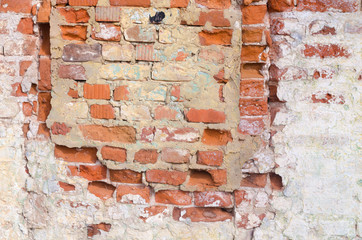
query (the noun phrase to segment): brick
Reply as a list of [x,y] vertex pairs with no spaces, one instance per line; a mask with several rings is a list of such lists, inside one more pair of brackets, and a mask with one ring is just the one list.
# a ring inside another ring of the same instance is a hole
[[282,177],[279,175],[274,173],[270,173],[269,175],[271,184],[271,188],[274,190],[275,190],[279,191],[283,189]]
[[198,151],[197,156],[197,163],[199,164],[211,166],[221,166],[223,162],[223,153],[224,152],[215,150],[213,151],[209,150],[211,151]]
[[[88,185],[88,191],[92,194],[104,200],[106,200],[112,198],[113,194],[114,193],[116,188],[110,184],[104,183],[106,182],[95,181],[93,182],[89,182]],[[88,231],[88,236],[89,234],[89,229]]]
[[102,49],[102,54],[104,59],[110,61],[127,61],[129,62],[133,60],[133,55],[135,51],[133,45],[129,44],[125,45],[113,44],[103,44]]
[[32,64],[34,62],[30,61],[20,61],[19,66],[19,74],[20,76],[24,76],[29,68]]
[[260,79],[264,78],[264,77],[261,72],[264,64],[248,63],[246,63],[241,65],[241,77],[242,79],[251,78],[260,78]]
[[96,6],[98,2],[98,0],[69,0],[69,5],[72,6]]
[[204,26],[207,22],[211,23],[212,26],[217,27],[230,27],[230,21],[224,17],[224,13],[223,11],[213,10],[215,11],[210,11],[206,12],[204,11],[200,12],[199,19],[196,21],[189,22],[188,20],[186,23],[187,25],[200,26]]
[[233,196],[229,193],[223,192],[194,192],[194,201],[196,206],[207,207],[222,207],[229,208],[233,206],[232,197]]
[[335,35],[337,34],[336,31],[335,27],[328,26],[326,21],[321,21],[315,20],[308,26],[309,30],[312,35]]
[[190,221],[192,222],[208,222],[231,221],[232,219],[232,213],[230,212],[225,211],[219,208],[201,208],[191,207],[189,208],[174,208],[173,212],[173,216],[174,220],[179,221],[186,221],[186,219],[192,220]]
[[119,22],[121,19],[121,8],[119,7],[105,7],[99,6],[97,7],[96,8],[96,21],[103,22]]
[[161,153],[161,157],[162,161],[169,163],[179,164],[184,163],[188,163],[190,160],[190,153],[189,151],[185,149],[169,148],[163,148]]
[[273,81],[278,81],[285,80],[283,81],[302,79],[307,79],[308,75],[307,70],[305,69],[298,68],[294,67],[290,67],[279,69],[276,65],[272,64],[269,69],[270,76],[270,80]]
[[145,215],[141,216],[140,219],[142,219],[145,223],[148,218],[161,214],[165,216],[167,213],[167,211],[165,211],[167,208],[167,206],[152,206],[143,209]]
[[160,59],[159,55],[154,48],[154,46],[152,45],[136,45],[136,60],[141,61],[160,61]]
[[105,179],[107,176],[107,169],[105,166],[99,165],[92,166],[86,165],[80,165],[78,171],[72,172],[72,175],[82,177],[90,181],[96,181]]
[[266,99],[250,98],[241,98],[239,101],[240,108],[240,112],[241,116],[251,116],[266,115],[268,111],[268,106],[267,101]]
[[190,143],[198,141],[200,137],[199,135],[199,131],[196,129],[188,127],[182,128],[163,127],[165,128],[157,128],[156,132],[155,133],[155,140],[158,141],[164,142],[168,141],[175,142],[190,142]]
[[318,94],[313,94],[311,97],[312,102],[314,103],[318,103],[331,104],[329,103],[344,104],[345,102],[344,97],[342,96],[337,96],[329,93],[323,94],[325,93],[316,93]]
[[56,158],[60,158],[64,160],[64,161],[71,162],[91,163],[95,163],[98,159],[96,155],[98,149],[94,148],[69,148],[64,146],[56,145],[55,144],[54,154]]
[[125,105],[121,107],[121,118],[125,120],[131,121],[135,121],[150,120],[152,119],[150,111],[148,107],[147,106],[139,105]]
[[81,125],[79,127],[85,139],[104,142],[116,142],[131,143],[135,143],[136,139],[136,132],[134,128],[129,126],[122,126],[108,127],[96,125]]
[[240,84],[240,95],[244,97],[263,97],[265,93],[265,89],[264,82],[263,80],[242,80]]
[[59,181],[58,183],[61,188],[65,191],[67,192],[69,191],[73,191],[75,190],[75,186],[74,185]]
[[341,0],[337,1],[331,0],[320,0],[316,1],[312,0],[300,0],[299,2],[298,0],[297,11],[301,11],[324,12],[329,11],[354,12],[358,11],[359,7],[359,1],[357,0]]
[[242,46],[241,56],[241,60],[244,62],[256,62],[265,61],[266,59],[264,51],[266,48],[265,46],[253,45]]
[[103,233],[99,230],[102,230],[104,232],[109,232],[111,228],[111,224],[103,223],[98,223],[100,224],[96,224],[88,225],[87,228],[87,236],[90,238],[96,235],[100,235]]
[[11,41],[6,41],[4,45],[4,55],[7,56],[35,56],[37,53],[37,38],[31,35],[26,35],[23,40],[18,40],[14,41],[10,40]]
[[112,182],[131,183],[133,184],[142,183],[142,173],[141,173],[126,169],[122,169],[124,170],[110,170],[110,179]]
[[204,6],[210,9],[226,9],[230,7],[231,5],[231,1],[229,0],[196,0],[196,4]]
[[293,0],[269,0],[268,3],[268,7],[269,11],[282,12],[290,11],[294,8],[294,4]]
[[84,83],[84,98],[89,99],[110,99],[110,86],[106,84],[101,84],[91,85],[86,83],[85,85]]
[[12,91],[11,95],[16,97],[27,96],[27,94],[22,91],[21,83],[15,83],[11,85],[12,87]]
[[49,92],[43,92],[38,94],[38,103],[39,101],[38,107],[39,105],[38,117],[38,121],[46,121],[51,109],[51,103],[50,105],[51,97],[51,93]]
[[227,171],[223,169],[211,169],[206,171],[211,175],[212,179],[216,186],[220,186],[226,184],[227,182]]
[[64,5],[68,4],[68,0],[56,0],[56,5],[59,6],[66,6]]
[[137,25],[126,29],[124,33],[125,38],[127,41],[134,42],[146,42],[144,43],[151,42],[155,42],[157,37],[155,26],[143,26]]
[[127,153],[126,149],[114,147],[108,146],[104,146],[101,150],[101,154],[104,160],[111,160],[117,162],[123,163],[126,162],[127,158]]
[[121,185],[117,187],[117,200],[118,202],[127,203],[140,204],[144,204],[149,203],[150,199],[150,190],[148,187],[138,186],[133,186]]
[[32,34],[34,33],[33,29],[34,25],[32,18],[22,18],[19,23],[17,27],[17,31],[24,34]]
[[181,87],[179,86],[172,86],[171,91],[171,100],[175,102],[181,102],[183,101],[181,97]]
[[51,4],[50,0],[43,0],[42,4],[41,5],[38,10],[37,15],[37,22],[40,23],[49,23],[51,10]]
[[85,41],[87,38],[87,26],[60,26],[62,38],[66,40]]
[[96,60],[101,57],[101,45],[99,44],[88,45],[86,44],[69,44],[64,47],[62,59],[66,62],[84,62]]
[[47,23],[43,24],[38,24],[40,34],[42,37],[40,43],[39,55],[42,56],[50,56],[50,25]]
[[242,42],[245,43],[258,43],[262,41],[262,40],[264,29],[260,28],[243,28],[242,33]]
[[142,149],[135,153],[134,159],[136,163],[137,162],[143,164],[149,164],[149,163],[153,164],[157,162],[158,154],[156,149]]
[[115,119],[115,112],[112,106],[113,105],[108,104],[104,105],[94,104],[90,106],[90,113],[92,118],[103,119]]
[[155,169],[153,170],[147,170],[146,173],[146,179],[148,182],[155,183],[160,183],[164,184],[175,185],[175,186],[180,185],[186,181],[187,173],[187,172],[174,171],[162,170]]
[[263,120],[261,117],[257,118],[247,118],[243,117],[245,118],[241,118],[238,126],[238,130],[241,134],[248,135],[260,135],[264,131],[265,125]]
[[38,89],[43,91],[47,91],[51,90],[52,87],[51,82],[51,59],[47,57],[41,57],[39,60],[39,68],[40,78],[38,82]]
[[219,146],[226,145],[227,143],[232,141],[232,137],[230,131],[225,130],[209,129],[205,129],[201,140],[203,144],[210,145]]
[[15,68],[16,63],[13,61],[0,61],[0,74],[2,75],[15,76],[16,73]]
[[113,94],[113,97],[115,101],[125,100],[125,101],[129,100],[129,94],[130,94],[129,90],[127,86],[118,86],[120,87],[116,87]]
[[110,0],[111,7],[112,6],[121,6],[138,7],[150,7],[151,5],[151,1],[149,0]]
[[0,6],[0,12],[6,13],[6,12],[25,13],[30,14],[31,12],[32,4],[32,0],[2,0]]
[[171,0],[170,3],[170,7],[173,8],[186,8],[188,5],[190,1],[191,0]]
[[157,106],[154,111],[154,116],[155,120],[177,120],[177,116],[179,113],[177,110],[167,106]]
[[33,107],[31,103],[27,102],[24,102],[22,105],[22,109],[24,116],[30,116],[32,115],[32,111]]
[[232,34],[232,30],[226,29],[215,29],[217,30],[207,31],[203,31],[199,32],[199,36],[200,44],[204,46],[215,45],[227,45],[225,46],[231,45]]
[[191,108],[185,113],[187,121],[192,122],[214,123],[223,123],[225,122],[226,116],[224,112],[218,111],[211,109],[197,109]]
[[53,135],[65,135],[70,132],[71,128],[72,127],[68,127],[65,123],[60,123],[54,122],[56,123],[53,123],[51,127],[51,131]]
[[58,71],[58,75],[60,78],[64,78],[76,80],[86,80],[85,69],[83,66],[79,65],[60,65]]
[[78,90],[70,88],[69,89],[69,90],[67,94],[69,96],[75,99],[79,98],[79,95]]
[[337,57],[350,57],[350,53],[343,47],[340,46],[336,44],[332,44],[328,45],[316,44],[318,45],[305,45],[305,49],[301,52],[307,57],[316,57],[314,56],[324,59],[324,58]]
[[252,5],[248,6],[244,6],[242,9],[242,23],[243,25],[252,24],[260,24],[264,23],[264,19],[267,12],[267,6],[265,5],[259,5],[255,6]]
[[109,41],[120,41],[122,36],[121,30],[120,26],[117,26],[112,24],[106,23],[108,24],[99,24],[99,29],[95,28],[92,29],[92,38],[96,40]]
[[48,127],[47,127],[45,123],[40,123],[42,124],[39,124],[37,135],[40,136],[41,136],[46,139],[49,139],[50,137],[50,131]]
[[242,179],[241,184],[240,186],[243,187],[260,188],[264,188],[266,184],[267,180],[267,174],[250,174],[250,175]]
[[155,199],[156,203],[170,204],[175,205],[188,205],[192,204],[192,198],[189,192],[186,192],[178,190],[162,190],[155,193]]
[[86,23],[89,21],[90,17],[88,13],[85,9],[78,9],[78,10],[71,8],[57,8],[60,14],[65,18],[66,22],[71,23]]
[[154,140],[155,128],[153,127],[144,127],[146,128],[142,128],[141,133],[140,140],[143,142],[149,142],[149,143],[153,141]]

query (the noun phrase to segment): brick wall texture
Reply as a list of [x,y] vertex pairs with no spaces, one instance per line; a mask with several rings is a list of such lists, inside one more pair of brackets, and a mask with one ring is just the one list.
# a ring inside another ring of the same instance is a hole
[[243,0],[0,0],[0,7],[0,99],[0,217],[0,239],[251,239],[357,239],[362,236],[360,208],[361,181],[359,160],[361,64],[361,3],[356,0]]

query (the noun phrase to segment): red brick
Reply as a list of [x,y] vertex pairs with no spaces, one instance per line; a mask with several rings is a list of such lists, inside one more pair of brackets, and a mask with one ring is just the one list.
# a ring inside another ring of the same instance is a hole
[[23,102],[22,107],[22,109],[24,116],[30,116],[32,115],[32,111],[33,107],[31,103],[29,102]]
[[243,28],[242,33],[242,42],[245,43],[258,43],[262,41],[262,40],[264,29],[260,28]]
[[207,207],[232,207],[233,203],[232,200],[232,196],[230,193],[222,192],[194,192],[194,198],[195,204],[196,206]]
[[61,6],[66,6],[64,5],[68,4],[68,0],[56,0],[56,5]]
[[46,24],[38,24],[39,30],[41,37],[39,53],[40,56],[50,56],[50,26],[47,22]]
[[112,105],[108,104],[106,105],[92,104],[90,108],[90,113],[92,118],[103,119],[114,119],[115,117],[115,113],[113,108]]
[[103,22],[119,22],[121,18],[121,8],[119,7],[106,7],[98,6],[100,7],[96,7],[96,21]]
[[226,9],[230,7],[231,5],[231,1],[229,0],[196,0],[196,4],[198,4],[206,7],[210,9]]
[[101,56],[101,45],[99,44],[94,44],[90,45],[86,44],[69,44],[64,46],[62,59],[66,62],[82,62],[93,61],[99,59]]
[[139,7],[150,7],[151,5],[151,1],[149,0],[110,0],[110,4],[113,6],[122,6]]
[[75,99],[79,98],[79,94],[77,90],[70,88],[69,89],[69,90],[67,94],[69,96]]
[[85,41],[87,38],[87,26],[60,26],[62,38],[66,40]]
[[[150,199],[150,190],[148,187],[140,186],[133,186],[121,185],[117,187],[117,200],[118,202],[127,203],[142,204],[149,203]],[[133,196],[137,197],[135,201],[134,198],[127,199],[127,195],[135,195]]]
[[242,46],[241,57],[241,59],[244,63],[245,61],[250,62],[248,61],[254,62],[265,61],[266,59],[264,51],[266,48],[265,46],[253,45]]
[[110,24],[106,23],[108,24],[100,24],[99,26],[99,30],[95,28],[92,29],[92,38],[96,40],[109,41],[117,41],[117,42],[121,40],[122,35],[121,31],[120,26],[112,25],[114,24]]
[[105,166],[99,165],[92,166],[84,165],[80,165],[78,171],[79,172],[72,173],[72,175],[82,177],[90,181],[96,181],[105,179],[107,176],[107,169]]
[[85,139],[98,141],[105,142],[116,142],[131,143],[135,143],[136,139],[136,132],[134,128],[129,126],[122,126],[108,127],[97,125],[81,125],[79,127]]
[[152,163],[152,164],[157,162],[158,155],[157,150],[153,149],[142,149],[135,153],[134,160],[139,163],[144,164]]
[[32,34],[34,33],[33,28],[34,24],[32,18],[22,18],[19,23],[17,27],[17,31],[24,34]]
[[144,208],[144,210],[145,216],[141,216],[140,219],[142,219],[145,223],[147,219],[153,216],[160,214],[166,215],[165,209],[166,211],[167,207],[168,206],[152,206],[150,207]]
[[69,0],[69,5],[74,6],[96,6],[98,2],[98,0]]
[[162,190],[155,193],[155,201],[158,203],[168,204],[177,205],[188,205],[192,204],[192,198],[189,192],[186,192],[178,190]]
[[154,139],[155,132],[155,128],[153,127],[144,127],[146,128],[142,128],[141,133],[140,140],[144,142],[149,142],[149,143],[153,141]]
[[269,0],[268,3],[268,10],[270,11],[281,12],[290,11],[294,8],[294,4],[293,0]]
[[40,23],[49,23],[51,10],[51,4],[50,0],[43,0],[43,1],[39,9],[38,8],[37,18],[37,22]]
[[40,123],[42,124],[39,124],[37,135],[39,136],[40,135],[44,137],[45,139],[49,139],[50,137],[50,130],[46,125],[45,123]]
[[174,109],[167,106],[157,106],[154,111],[154,116],[155,120],[175,120],[177,119],[178,111]]
[[224,17],[224,12],[222,11],[213,10],[215,11],[210,11],[206,12],[204,11],[200,12],[199,19],[196,21],[192,22],[188,22],[185,24],[190,25],[199,26],[203,26],[208,22],[210,22],[212,26],[217,27],[230,27],[230,21]]
[[255,118],[245,118],[245,117],[240,119],[240,122],[238,126],[238,130],[241,134],[248,135],[258,135],[262,134],[263,131],[265,126],[263,119],[261,117]]
[[135,26],[127,28],[124,33],[125,37],[126,40],[132,42],[138,42],[151,43],[156,41],[157,35],[156,29],[151,26],[149,26],[135,25]]
[[172,86],[171,91],[171,100],[177,102],[181,102],[183,101],[181,97],[181,91],[180,86]]
[[191,0],[171,0],[170,5],[171,8],[186,8],[188,5],[190,1]]
[[217,30],[207,31],[203,31],[199,32],[199,37],[201,45],[205,46],[212,45],[231,45],[232,31],[233,30],[225,29],[215,29]]
[[264,23],[264,19],[267,12],[267,8],[266,5],[259,5],[255,6],[252,5],[248,6],[244,6],[242,9],[242,23],[243,25],[252,24],[260,24]]
[[154,169],[156,170],[147,170],[146,173],[146,179],[148,182],[155,183],[160,183],[164,184],[175,185],[175,186],[180,185],[186,181],[187,173],[188,172],[172,171],[164,170],[160,170]]
[[23,123],[22,129],[23,133],[23,137],[26,138],[27,138],[27,134],[30,129],[30,124],[29,123],[25,123],[24,125]]
[[93,224],[88,226],[87,229],[87,235],[88,237],[92,237],[96,235],[100,235],[101,233],[100,229],[101,230],[105,232],[109,232],[111,228],[111,224],[104,223],[101,223],[97,224]]
[[32,0],[2,0],[0,6],[0,12],[9,12],[22,13],[26,13],[30,14],[31,12],[32,4]]
[[51,102],[50,104],[51,98],[51,93],[49,92],[42,92],[38,94],[38,99],[39,105],[38,103],[39,108],[38,113],[38,121],[46,121],[51,109]]
[[305,49],[303,50],[303,54],[307,57],[312,57],[316,56],[323,59],[325,58],[334,57],[350,57],[350,53],[343,47],[340,46],[336,44],[333,44],[327,45],[318,44],[313,46],[311,45],[305,45]]
[[313,74],[313,78],[316,79],[333,79],[333,78],[335,74],[336,73],[334,69],[330,69],[326,68],[328,69],[315,70]]
[[58,183],[59,185],[63,190],[68,192],[69,191],[73,191],[75,190],[75,186],[74,185],[59,181]]
[[114,182],[129,183],[137,184],[138,183],[142,183],[142,173],[141,173],[126,169],[122,169],[124,170],[110,170],[110,180]]
[[25,35],[23,41],[19,40],[11,40],[7,41],[4,45],[4,55],[7,56],[33,56],[37,55],[37,38],[31,35]]
[[102,84],[92,85],[86,83],[85,85],[84,83],[84,98],[89,99],[110,99],[110,86],[106,84]]
[[58,76],[61,78],[66,78],[76,80],[86,80],[85,69],[83,66],[79,65],[60,65],[58,71]]
[[225,130],[209,129],[205,129],[202,138],[201,142],[207,145],[213,145],[217,146],[226,145],[227,143],[232,141],[232,137],[230,131]]
[[336,96],[332,94],[328,93],[324,94],[313,94],[311,98],[312,102],[315,103],[320,103],[331,104],[329,103],[344,104],[345,102],[344,97],[342,96]]
[[297,10],[300,11],[309,11],[318,12],[333,11],[350,12],[354,12],[358,11],[359,0],[341,0],[337,1],[333,0],[300,0],[298,1]]
[[189,208],[174,208],[173,212],[173,216],[174,220],[179,221],[189,219],[193,222],[213,222],[224,221],[228,220],[231,221],[233,216],[231,212],[228,212],[223,210],[219,208],[200,208],[193,207]]
[[19,74],[20,76],[24,76],[27,71],[32,64],[32,61],[20,61],[19,66],[20,67]]
[[244,202],[250,202],[250,199],[249,199],[247,191],[243,190],[236,190],[235,192],[234,190],[235,204],[237,206]]
[[226,70],[222,69],[217,73],[219,74],[214,75],[213,78],[219,83],[227,83],[228,81],[228,79],[225,79],[225,71]]
[[127,154],[126,149],[114,147],[108,146],[104,146],[101,150],[101,154],[104,160],[110,160],[123,163],[124,162],[126,162],[127,156]]
[[104,182],[96,181],[92,182],[89,182],[88,187],[88,191],[92,194],[103,200],[106,200],[112,198],[113,194],[114,193],[116,188],[113,186]]
[[56,145],[55,144],[54,154],[56,158],[60,158],[68,162],[74,162],[91,163],[95,163],[98,159],[96,155],[98,149],[94,148],[69,148],[64,146]]
[[212,49],[201,49],[199,54],[199,58],[203,60],[219,64],[223,64],[224,62],[224,53],[219,49],[220,50]]
[[189,186],[196,187],[197,191],[203,191],[215,189],[215,188],[220,185],[214,182],[212,177],[211,174],[206,171],[191,171],[189,180],[187,184]]
[[242,179],[241,184],[240,186],[243,187],[262,188],[264,188],[266,184],[267,180],[267,174],[250,174],[250,175]]
[[59,13],[63,16],[68,23],[86,23],[89,21],[90,17],[88,13],[85,9],[78,9],[78,10],[71,8],[58,8]]
[[167,141],[176,142],[197,142],[199,139],[199,131],[196,129],[188,127],[182,128],[169,128],[165,127],[163,128],[158,128],[155,133],[155,139],[159,140],[163,142]]
[[160,61],[160,57],[159,56],[156,52],[153,45],[136,45],[136,60],[139,61]]
[[241,80],[240,87],[240,95],[244,97],[263,97],[265,93],[265,89],[264,82],[263,80]]
[[212,170],[207,170],[207,171],[211,176],[214,183],[218,186],[223,185],[227,183],[227,171],[223,169],[210,169]]
[[72,127],[68,127],[65,123],[59,123],[55,122],[51,127],[51,131],[53,135],[65,135],[70,132],[71,128]]
[[226,117],[224,112],[218,111],[211,109],[197,109],[191,108],[190,110],[186,112],[186,119],[190,122],[194,122],[213,123],[224,123]]
[[16,97],[27,96],[27,94],[22,91],[21,83],[15,83],[11,85],[12,87],[12,91],[11,95]]
[[271,188],[274,190],[275,190],[279,191],[283,189],[282,177],[279,175],[274,173],[270,173],[269,175],[271,184]]
[[170,163],[177,163],[175,164],[182,163],[188,163],[190,160],[190,153],[189,151],[184,149],[169,148],[166,148],[162,149],[161,157],[162,161]]
[[239,100],[240,106],[240,115],[243,116],[253,116],[266,115],[268,111],[268,106],[267,101],[266,99],[250,98],[242,98]]
[[273,81],[288,80],[307,79],[308,76],[307,71],[308,70],[294,67],[290,67],[279,69],[276,65],[272,64],[269,69],[270,76],[270,80]]
[[113,96],[114,96],[114,100],[116,101],[125,100],[125,101],[129,100],[129,94],[130,94],[129,90],[127,86],[120,86],[115,88]]
[[246,63],[241,65],[241,77],[242,79],[251,78],[256,78],[263,79],[264,77],[261,72],[264,64],[258,63]]
[[39,68],[40,78],[38,82],[38,89],[42,91],[47,91],[51,90],[52,87],[51,82],[51,59],[48,57],[41,57],[39,60]]
[[200,164],[211,166],[221,166],[223,162],[223,153],[222,151],[218,151],[214,150],[216,151],[198,151],[197,156],[197,163]]

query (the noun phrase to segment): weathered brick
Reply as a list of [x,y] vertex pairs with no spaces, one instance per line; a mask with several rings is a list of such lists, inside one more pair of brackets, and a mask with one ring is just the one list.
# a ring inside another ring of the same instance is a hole
[[108,64],[104,65],[99,69],[100,73],[100,76],[105,79],[120,80],[147,80],[149,77],[150,71],[150,67],[152,66],[146,65],[136,64],[120,63],[118,64]]
[[264,51],[266,48],[265,46],[253,45],[242,46],[241,56],[241,60],[244,62],[257,62],[264,61],[266,60],[266,56],[264,52]]
[[259,5],[255,6],[252,5],[248,6],[244,6],[242,9],[242,24],[246,25],[249,24],[259,24],[264,23],[264,19],[267,12],[267,6],[265,5]]
[[104,142],[115,142],[134,143],[136,139],[136,132],[134,128],[129,126],[122,126],[108,127],[96,125],[80,125],[79,127],[85,139]]
[[23,13],[27,13],[30,14],[31,12],[32,4],[32,0],[2,0],[0,6],[0,12],[6,13],[7,12]]
[[89,99],[110,99],[110,86],[106,84],[101,84],[91,85],[86,83],[85,85],[84,83],[84,98]]
[[152,119],[151,115],[150,110],[147,106],[139,105],[125,105],[121,107],[121,118],[130,121],[135,121],[150,120]]
[[182,128],[162,127],[164,128],[157,128],[155,134],[155,140],[158,141],[164,142],[168,141],[179,142],[196,142],[198,141],[200,137],[199,132],[197,129],[187,127],[183,128]]
[[24,76],[29,68],[32,64],[34,62],[30,61],[20,61],[19,66],[19,74],[20,76]]
[[221,151],[213,150],[215,151],[209,150],[211,151],[198,151],[197,156],[197,163],[200,164],[211,166],[221,166],[223,162],[223,152]]
[[155,201],[158,203],[168,204],[177,205],[190,205],[192,202],[192,198],[190,194],[190,193],[178,190],[162,190],[155,193]]
[[134,52],[135,52],[134,47],[133,45],[129,44],[125,45],[113,44],[103,44],[102,49],[102,54],[104,59],[110,61],[128,61],[128,62],[132,61]]
[[240,108],[240,112],[241,116],[251,116],[266,115],[268,111],[268,106],[267,101],[266,99],[250,98],[241,98],[239,101]]
[[146,179],[148,182],[155,183],[159,183],[173,185],[180,185],[186,181],[187,173],[188,172],[175,171],[161,170],[156,169],[152,170],[147,170],[146,173]]
[[331,104],[329,103],[344,104],[345,102],[344,97],[342,96],[337,96],[330,93],[316,93],[318,94],[313,94],[311,97],[312,102],[315,103],[322,103]]
[[51,10],[51,4],[50,0],[43,0],[40,7],[39,8],[37,14],[37,22],[40,23],[49,23]]
[[112,182],[131,183],[135,184],[138,183],[142,183],[142,173],[141,173],[126,169],[122,169],[124,170],[110,170],[110,179]]
[[180,164],[181,163],[188,163],[190,160],[190,153],[189,151],[185,149],[169,148],[163,148],[161,153],[161,157],[162,161],[170,163]]
[[299,2],[298,0],[297,10],[300,11],[311,11],[316,12],[335,11],[350,12],[354,12],[358,11],[358,7],[359,1],[357,0],[341,0],[337,1],[331,0],[320,0],[316,1],[312,0],[300,0]]
[[[104,182],[95,181],[93,182],[89,182],[88,187],[88,191],[94,195],[104,200],[106,200],[110,198],[112,198],[113,194],[114,193],[116,188],[110,184],[108,184]],[[89,232],[88,230],[88,234],[89,236]]]
[[186,8],[188,5],[190,1],[191,0],[171,0],[170,3],[170,7],[173,8]]
[[143,215],[139,218],[142,219],[145,223],[148,218],[155,216],[159,214],[162,214],[163,216],[167,215],[167,206],[151,206],[143,209],[145,215]]
[[121,6],[138,7],[150,7],[151,5],[151,1],[149,0],[110,0],[110,4],[113,6]]
[[158,154],[157,150],[155,149],[143,149],[136,152],[134,158],[135,162],[137,162],[143,164],[153,164],[157,162]]
[[133,186],[121,185],[117,187],[117,200],[118,202],[127,203],[140,204],[144,204],[149,203],[150,199],[150,190],[148,187],[138,186]]
[[205,129],[202,138],[201,142],[207,145],[217,145],[215,146],[222,145],[226,145],[227,143],[232,141],[232,137],[230,131],[225,130],[209,129]]
[[88,13],[85,9],[81,9],[65,8],[57,8],[59,12],[65,19],[68,23],[86,23],[89,21],[90,17]]
[[226,184],[227,182],[227,171],[223,169],[211,169],[206,171],[211,175],[212,179],[216,186],[220,186]]
[[67,0],[69,1],[69,5],[74,6],[96,6],[98,2],[98,0]]
[[264,29],[260,28],[243,28],[242,33],[242,42],[245,43],[258,43],[262,41],[262,40]]
[[307,57],[313,57],[315,56],[324,59],[324,58],[335,57],[350,57],[350,54],[348,50],[347,50],[343,47],[336,44],[332,44],[328,45],[316,44],[318,45],[305,45],[305,49],[301,52]]
[[39,108],[38,113],[38,121],[46,121],[51,109],[51,102],[50,104],[51,98],[51,93],[49,92],[43,92],[38,94],[38,103]]
[[293,0],[269,0],[268,3],[268,9],[271,11],[281,12],[290,11],[294,8],[294,4]]
[[90,110],[91,117],[99,119],[114,119],[115,117],[115,112],[112,106],[113,105],[108,104],[104,105],[95,104],[91,105]]
[[264,77],[261,72],[263,67],[263,64],[259,63],[261,64],[250,63],[246,63],[241,65],[241,77],[242,79],[251,78],[264,78]]
[[160,58],[159,53],[155,50],[153,45],[136,45],[136,60],[141,61],[160,61]]
[[271,188],[278,191],[283,189],[282,177],[279,175],[274,173],[270,173],[269,175],[271,184]]
[[233,30],[227,29],[215,29],[217,30],[207,31],[205,30],[200,32],[199,35],[200,44],[204,46],[213,45],[227,45],[225,46],[231,45],[232,31]]
[[19,23],[17,27],[17,31],[24,34],[32,34],[34,33],[33,29],[34,25],[32,18],[22,18]]
[[240,186],[243,187],[262,188],[264,188],[266,184],[267,180],[267,174],[250,174],[250,175],[242,179],[241,184]]
[[250,135],[258,135],[262,134],[263,131],[265,126],[263,119],[261,117],[255,118],[249,118],[243,117],[245,118],[241,118],[238,126],[238,130],[241,134]]
[[103,22],[119,22],[121,18],[121,8],[119,7],[107,7],[99,6],[97,7],[96,8],[96,21]]
[[61,78],[66,78],[76,80],[86,80],[85,69],[83,66],[79,65],[60,65],[58,71],[58,76]]
[[56,123],[53,123],[51,127],[51,131],[53,135],[65,135],[70,132],[71,128],[72,127],[68,127],[65,123],[60,123],[54,122]]
[[265,93],[265,89],[264,82],[263,80],[242,80],[240,84],[240,95],[244,97],[263,97]]
[[211,23],[212,26],[217,27],[230,27],[230,21],[224,17],[224,13],[223,11],[219,11],[216,10],[212,11],[204,11],[200,12],[199,19],[196,21],[191,21],[193,22],[187,21],[184,23],[188,25],[200,26],[204,26],[207,22]]
[[92,166],[86,165],[80,165],[78,171],[76,171],[72,172],[72,175],[82,177],[90,181],[96,181],[105,179],[107,176],[107,169],[105,166],[99,165]]
[[69,191],[73,191],[75,190],[75,186],[74,185],[59,181],[58,183],[61,188],[65,191],[67,192]]
[[32,114],[33,107],[31,103],[29,102],[24,102],[22,105],[22,111],[25,117],[26,116],[31,116]]
[[230,7],[231,5],[231,1],[229,0],[196,0],[196,4],[204,6],[210,9],[226,9]]
[[43,91],[47,91],[51,90],[52,87],[51,82],[51,59],[47,57],[41,57],[39,60],[39,68],[40,78],[38,82],[38,89]]
[[0,74],[2,75],[15,76],[16,73],[15,68],[16,62],[12,61],[0,61]]
[[194,80],[195,76],[195,72],[189,69],[190,68],[186,65],[181,63],[156,63],[153,65],[152,72],[152,79],[162,81],[190,81]]
[[157,37],[157,35],[155,27],[151,25],[147,26],[144,26],[136,25],[125,30],[124,35],[126,40],[132,42],[146,42],[144,43],[151,42],[155,42]]
[[99,29],[97,28],[93,28],[92,31],[92,38],[96,40],[109,41],[115,41],[117,42],[121,40],[122,35],[120,26],[117,26],[112,24],[106,23],[108,24],[99,24]]
[[88,225],[87,228],[87,236],[90,238],[96,235],[100,235],[101,233],[100,229],[101,230],[105,232],[109,232],[111,228],[111,224],[103,223],[98,223],[100,224],[96,224]]
[[96,157],[97,149],[95,148],[69,148],[64,146],[56,145],[55,144],[54,154],[56,158],[60,158],[64,160],[64,161],[73,162],[91,163],[95,163],[97,160],[97,155]]
[[155,128],[153,127],[144,127],[143,129],[142,127],[140,139],[143,142],[149,142],[149,143],[153,141],[154,140]]
[[96,60],[101,57],[101,45],[99,44],[88,45],[86,44],[69,44],[64,47],[62,59],[66,62],[84,62]]
[[233,206],[232,197],[233,196],[229,193],[223,192],[195,192],[194,195],[195,206],[208,207],[225,207],[225,208],[229,207],[229,208]]
[[194,122],[213,123],[224,123],[226,118],[225,113],[220,111],[218,111],[211,109],[197,109],[191,108],[185,113],[186,115],[186,119],[190,122]]
[[114,147],[108,146],[103,146],[101,150],[101,154],[104,160],[110,160],[123,163],[124,162],[127,160],[127,153],[126,149]]
[[38,24],[40,34],[42,37],[40,43],[39,55],[42,56],[49,56],[51,55],[50,50],[50,24]]
[[60,26],[62,37],[63,39],[68,40],[85,41],[87,38],[87,26]]
[[68,0],[56,0],[56,5],[59,6],[66,6],[64,5],[68,4]]
[[219,208],[201,208],[192,207],[188,208],[174,208],[173,212],[173,216],[174,220],[179,221],[186,221],[184,220],[189,219],[193,222],[216,222],[221,221],[232,220],[232,213],[230,212],[225,211]]
[[35,56],[37,53],[37,38],[34,38],[36,37],[30,35],[26,35],[23,40],[10,40],[5,42],[4,47],[4,55],[7,56]]
[[176,120],[179,113],[177,110],[167,106],[157,106],[154,111],[154,116],[155,120]]
[[125,100],[125,101],[129,100],[129,94],[130,94],[129,90],[127,86],[118,86],[120,87],[116,87],[113,94],[113,97],[115,101]]

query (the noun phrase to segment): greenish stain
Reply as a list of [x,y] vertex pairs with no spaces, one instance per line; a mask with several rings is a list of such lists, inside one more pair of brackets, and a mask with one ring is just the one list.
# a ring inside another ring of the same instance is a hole
[[358,179],[357,185],[362,186],[362,179],[360,179],[359,181]]

